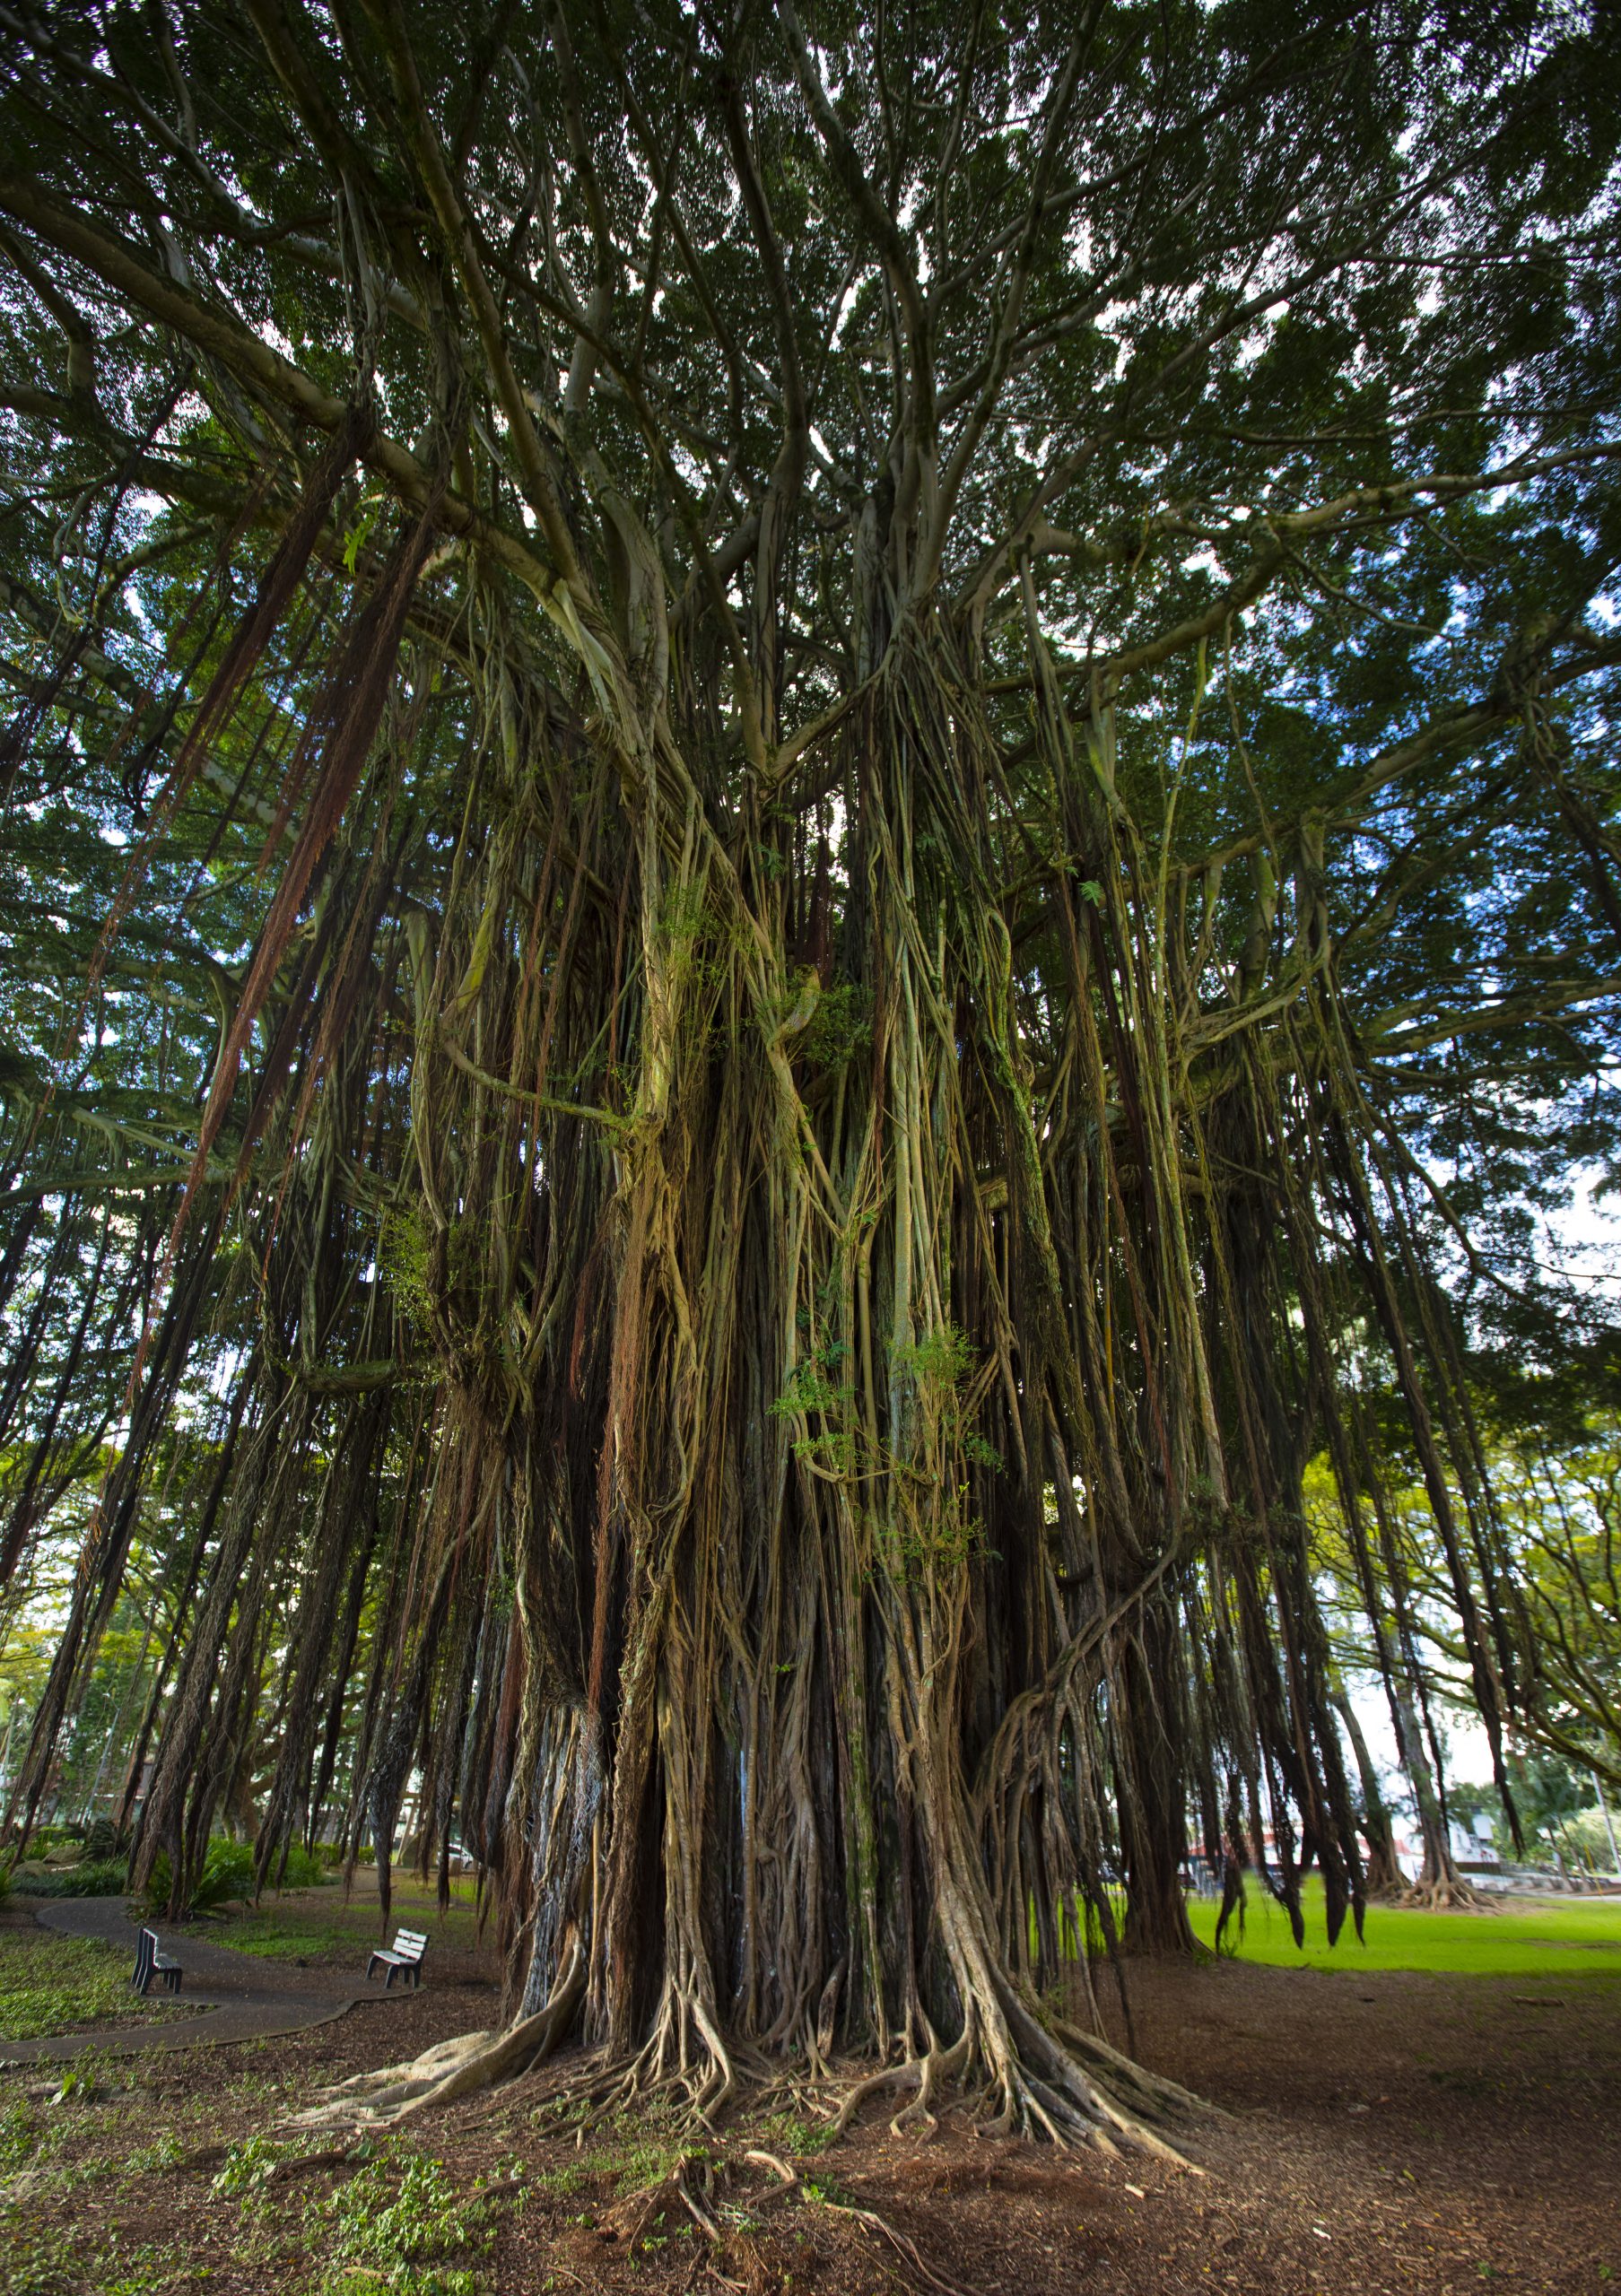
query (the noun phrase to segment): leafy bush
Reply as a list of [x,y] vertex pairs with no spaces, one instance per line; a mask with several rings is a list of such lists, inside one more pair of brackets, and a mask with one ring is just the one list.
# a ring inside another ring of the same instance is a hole
[[[255,1894],[254,1855],[251,1845],[216,1839],[210,1842],[201,1873],[182,1911],[187,1918],[233,1900],[250,1900]],[[162,1915],[170,1905],[172,1889],[172,1869],[167,1853],[160,1853],[155,1860],[144,1892],[146,1907],[153,1914]]]
[[83,1829],[66,1824],[51,1824],[34,1829],[31,1838],[32,1857],[43,1858],[57,1851],[79,1848],[83,1839]]
[[330,1879],[330,1870],[321,1857],[295,1844],[289,1851],[284,1870],[278,1886],[286,1889],[301,1889],[314,1886]]
[[192,1893],[188,1911],[194,1914],[205,1911],[228,1901],[251,1900],[255,1893],[255,1860],[251,1844],[211,1840],[201,1874]]
[[86,1829],[83,1837],[83,1857],[89,1860],[103,1863],[125,1857],[127,1852],[127,1843],[119,1834],[112,1821],[104,1816],[96,1819]]

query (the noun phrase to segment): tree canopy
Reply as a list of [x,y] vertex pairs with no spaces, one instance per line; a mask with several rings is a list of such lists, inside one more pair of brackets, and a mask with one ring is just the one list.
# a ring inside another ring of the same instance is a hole
[[260,1876],[324,1833],[388,1862],[406,1803],[423,1860],[475,1851],[510,1952],[510,2012],[583,2027],[617,2081],[680,2083],[706,2113],[765,2059],[869,2052],[891,2085],[972,2074],[1000,2126],[1141,2135],[1176,2100],[1035,2001],[1080,1942],[1182,1942],[1189,1824],[1233,1875],[1241,1850],[1293,1912],[1315,1865],[1336,1930],[1364,1891],[1306,1474],[1320,1462],[1341,1569],[1411,1757],[1432,1629],[1502,1752],[1583,1682],[1613,1723],[1613,1655],[1538,1663],[1547,1620],[1610,1535],[1586,1516],[1522,1599],[1525,1489],[1486,1407],[1508,1365],[1612,1409],[1616,1336],[1589,1292],[1541,1266],[1541,1222],[1579,1174],[1614,1170],[1621,855],[1615,822],[1618,43],[1607,12],[1531,0],[1446,5],[711,6],[164,1],[8,12],[0,204],[0,672],[4,677],[0,1541],[12,1601],[62,1580],[9,1822],[32,1824],[135,1587],[150,1637],[120,1711],[136,1878],[167,1857],[179,1904],[224,1812],[251,1804]]

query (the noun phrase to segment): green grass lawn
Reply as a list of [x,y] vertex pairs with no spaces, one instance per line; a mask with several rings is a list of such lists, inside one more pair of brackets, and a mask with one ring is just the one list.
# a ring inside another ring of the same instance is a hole
[[[1261,1963],[1346,1972],[1403,1970],[1491,1976],[1556,1978],[1562,1983],[1582,1977],[1621,1975],[1621,1899],[1499,1900],[1488,1914],[1432,1912],[1375,1905],[1368,1908],[1362,1943],[1348,1920],[1335,1948],[1328,1946],[1321,1882],[1312,1875],[1304,1891],[1306,1948],[1297,1952],[1285,1915],[1251,1878],[1237,1957]],[[1213,1944],[1218,1908],[1208,1900],[1190,1900],[1191,1925],[1203,1944]],[[1234,1944],[1235,1923],[1230,1923],[1224,1946]]]
[[0,1931],[0,2039],[21,2041],[108,2023],[135,2022],[174,2013],[197,2013],[196,2005],[157,1996],[139,1997],[128,1987],[134,1955],[99,1940],[65,1936],[41,1928],[7,1927]]
[[[345,1964],[379,1942],[380,1920],[374,1869],[360,1868],[349,1902],[332,1886],[277,1895],[267,1892],[257,1909],[234,1909],[209,1926],[208,1934],[220,1944],[257,1955],[290,1960],[302,1959]],[[452,1880],[450,1906],[443,1915],[439,1909],[436,1883],[395,1874],[388,1931],[403,1926],[425,1929],[431,1942],[471,1952],[478,1949],[477,1924],[472,1881]]]

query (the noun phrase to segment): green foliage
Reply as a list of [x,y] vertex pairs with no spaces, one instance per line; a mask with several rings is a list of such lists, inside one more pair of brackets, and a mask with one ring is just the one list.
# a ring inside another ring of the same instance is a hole
[[[182,1910],[186,1918],[209,1911],[227,1903],[252,1899],[255,1887],[255,1861],[252,1845],[215,1839],[209,1843],[202,1869]],[[149,1911],[161,1916],[169,1909],[173,1886],[172,1868],[167,1853],[161,1852],[154,1861],[145,1886],[144,1898]]]
[[839,1376],[850,1354],[847,1344],[828,1341],[795,1364],[781,1394],[769,1406],[771,1416],[782,1420],[821,1420],[793,1439],[795,1454],[832,1474],[850,1474],[856,1464],[857,1440],[853,1420],[854,1387]]
[[616,2116],[599,2131],[593,2144],[580,2154],[578,2166],[584,2174],[610,2179],[620,2191],[633,2192],[650,2189],[666,2181],[684,2161],[702,2160],[704,2149],[693,2144],[677,2113],[657,2102],[651,2107]]
[[329,2258],[319,2284],[322,2296],[370,2296],[373,2291],[394,2296],[475,2296],[480,2275],[463,2259],[483,2254],[492,2239],[492,2212],[486,2197],[463,2198],[440,2162],[423,2155],[388,2155],[365,2165],[328,2199],[314,2205],[306,2221],[312,2246]]
[[83,1857],[92,1863],[109,1863],[125,1856],[127,1845],[120,1838],[111,1819],[102,1816],[95,1819],[86,1827],[83,1837]]
[[1512,1784],[1516,1804],[1526,1828],[1557,1847],[1566,1822],[1594,1805],[1595,1798],[1590,1777],[1577,1769],[1567,1760],[1548,1752],[1537,1752],[1525,1756],[1512,1765]]
[[224,2161],[211,2181],[211,2190],[221,2197],[237,2199],[266,2188],[283,2162],[299,2158],[310,2148],[308,2143],[283,2144],[266,2135],[257,2132],[227,2147]]
[[380,1222],[376,1250],[377,1265],[405,1323],[418,1335],[426,1335],[431,1326],[435,1299],[431,1277],[431,1247],[425,1209],[415,1201],[396,1205]]
[[275,1886],[284,1890],[301,1890],[329,1883],[334,1879],[333,1864],[320,1850],[310,1852],[297,1843],[289,1848],[284,1869]]
[[762,2132],[772,2150],[791,2158],[812,2156],[826,2149],[833,2141],[836,2125],[832,2118],[813,2123],[786,2112],[776,2112],[766,2118]]
[[122,1894],[127,1887],[127,1867],[122,1857],[103,1862],[87,1860],[65,1868],[50,1868],[30,1861],[11,1870],[11,1885],[29,1895],[48,1898],[113,1897]]
[[832,1073],[843,1068],[871,1043],[872,992],[864,987],[850,982],[837,982],[822,992],[810,1021],[797,1041],[797,1050],[814,1067]]
[[0,2208],[0,2245],[4,2251],[0,2284],[6,2296],[81,2296],[86,2283],[67,2231],[63,2225],[39,2225],[26,2205],[13,2205]]
[[13,2098],[0,2109],[0,2173],[10,2174],[31,2161],[40,2149],[47,2131],[35,2106],[22,2098]]

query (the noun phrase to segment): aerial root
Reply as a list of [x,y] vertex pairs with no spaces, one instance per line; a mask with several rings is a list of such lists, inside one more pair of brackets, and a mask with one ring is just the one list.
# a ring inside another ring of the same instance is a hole
[[644,2108],[658,2096],[684,2096],[692,2125],[713,2134],[717,2117],[738,2092],[741,2076],[765,2086],[771,2071],[761,2056],[725,2040],[702,1998],[694,1989],[668,1989],[649,2038],[635,2056],[597,2066],[559,2088],[551,2100],[553,2109],[573,2116],[577,2142],[588,2132],[634,2107]]

